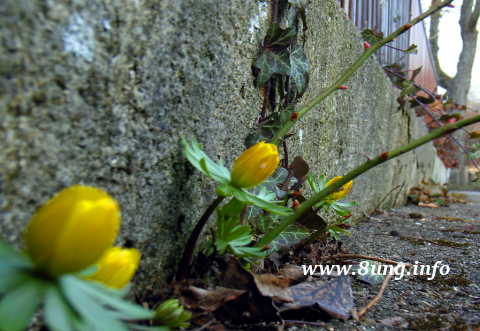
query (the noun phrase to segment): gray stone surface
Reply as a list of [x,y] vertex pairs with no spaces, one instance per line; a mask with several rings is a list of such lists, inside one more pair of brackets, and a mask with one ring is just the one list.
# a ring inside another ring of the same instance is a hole
[[[70,1],[4,0],[0,3],[0,227],[3,238],[20,246],[21,232],[35,208],[66,186],[79,183],[101,187],[118,199],[122,205],[123,223],[120,244],[127,237],[143,252],[142,267],[138,280],[143,284],[163,281],[170,276],[193,223],[213,196],[214,184],[201,176],[182,158],[179,140],[180,135],[196,136],[214,159],[222,158],[228,164],[243,148],[243,141],[258,114],[261,102],[258,91],[254,88],[250,68],[258,47],[257,28],[265,24],[266,3],[252,0],[74,0]],[[339,175],[364,161],[366,155],[373,156],[419,135],[423,128],[411,114],[397,111],[391,85],[373,58],[348,84],[350,90],[335,93],[300,125],[291,144],[291,155],[303,155],[315,172]],[[311,63],[310,87],[305,96],[305,100],[315,95],[362,51],[358,32],[337,8],[334,0],[312,0],[307,9],[306,53]],[[359,200],[362,210],[372,208],[394,186],[406,182],[404,190],[430,169],[431,146],[370,172],[355,182],[352,198]]]

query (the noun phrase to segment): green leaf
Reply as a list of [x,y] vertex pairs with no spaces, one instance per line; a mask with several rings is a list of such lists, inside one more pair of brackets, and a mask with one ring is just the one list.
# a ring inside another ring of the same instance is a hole
[[297,33],[296,29],[292,27],[293,28],[282,29],[278,23],[273,23],[269,28],[266,34],[264,45],[265,47],[282,46],[284,47],[289,46],[296,37]]
[[283,216],[288,216],[294,212],[289,208],[277,205],[277,204],[264,200],[248,192],[228,184],[221,184],[217,186],[217,193],[222,196],[233,196],[237,199],[247,204],[252,204],[272,213]]
[[61,291],[65,296],[68,302],[75,310],[92,330],[105,331],[129,331],[124,324],[116,318],[112,311],[108,310],[98,303],[96,299],[87,294],[81,286],[77,286],[80,284],[74,276],[66,275],[60,278]]
[[44,311],[45,320],[50,330],[55,331],[73,331],[75,323],[78,321],[78,316],[73,310],[63,296],[57,287],[52,285],[48,289],[46,294],[45,303],[45,313]]
[[300,95],[304,93],[307,86],[308,79],[309,65],[308,60],[304,52],[302,47],[296,47],[290,54],[290,76],[293,80],[297,89],[297,90]]
[[10,245],[1,240],[0,241],[0,265],[7,264],[15,266],[24,267],[31,267],[32,264],[26,256],[18,252]]
[[94,282],[76,278],[72,278],[70,282],[75,284],[76,287],[82,290],[98,302],[118,311],[119,315],[124,320],[140,320],[153,318],[154,312],[146,309],[141,306],[127,302],[118,296],[118,294],[112,296],[112,291],[118,292],[116,290],[109,289],[102,285]]
[[223,205],[221,208],[217,209],[217,211],[219,218],[239,217],[245,206],[245,203],[234,198],[230,200],[227,204]]
[[201,147],[196,140],[189,141],[182,137],[182,143],[184,147],[184,153],[189,162],[196,168],[204,174],[218,182],[223,183],[228,183],[230,180],[230,174],[229,170],[222,165],[217,163],[213,161],[202,151]]
[[270,246],[272,247],[270,251],[276,251],[283,247],[290,247],[304,239],[308,237],[311,233],[306,228],[295,225],[291,225],[285,229],[275,240],[271,242]]
[[34,279],[31,279],[18,287],[12,290],[5,295],[0,302],[0,330],[5,331],[20,331],[25,330],[37,308],[43,299],[45,284]]
[[257,247],[249,247],[243,246],[241,247],[231,247],[232,253],[237,256],[239,257],[248,258],[248,257],[261,258],[265,257],[268,253],[261,248]]
[[407,53],[412,53],[416,54],[418,50],[418,46],[415,44],[410,45],[406,50],[403,51]]
[[338,203],[334,203],[330,204],[330,206],[338,215],[342,216],[346,216],[352,213],[348,210],[338,205]]
[[288,52],[284,51],[278,53],[272,51],[268,49],[264,49],[262,53],[258,58],[255,63],[255,67],[261,71],[257,77],[257,87],[263,87],[267,82],[273,74],[277,74],[288,75],[290,72],[290,63],[289,56]]
[[0,264],[0,293],[8,291],[31,279],[31,278],[23,269],[7,264]]

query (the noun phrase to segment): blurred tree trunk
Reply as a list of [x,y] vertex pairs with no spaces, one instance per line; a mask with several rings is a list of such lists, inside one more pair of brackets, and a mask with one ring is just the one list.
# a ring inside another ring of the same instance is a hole
[[[450,77],[441,69],[438,57],[439,48],[438,43],[439,25],[441,13],[438,12],[431,16],[430,34],[430,40],[433,58],[436,69],[439,76],[439,85],[446,89],[450,98],[455,102],[461,105],[467,104],[467,97],[471,84],[472,70],[475,57],[478,35],[477,24],[480,14],[480,0],[463,0],[461,11],[461,16],[459,22],[463,44],[462,50],[457,65],[457,72],[454,77]],[[459,165],[457,169],[453,169],[450,181],[453,183],[463,185],[468,182],[468,175],[466,166],[467,156],[460,151],[458,153]],[[465,138],[463,134],[459,139],[461,143],[465,144]],[[432,0],[433,5],[441,0]]]

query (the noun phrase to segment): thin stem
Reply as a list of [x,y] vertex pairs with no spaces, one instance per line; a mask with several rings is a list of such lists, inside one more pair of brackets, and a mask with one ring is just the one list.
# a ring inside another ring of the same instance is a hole
[[411,27],[437,11],[451,3],[454,0],[446,0],[436,5],[432,6],[426,11],[406,24],[402,26],[382,40],[374,44],[363,52],[351,66],[343,71],[339,78],[317,96],[303,106],[299,110],[297,119],[286,121],[280,129],[276,133],[271,142],[275,144],[278,144],[288,132],[294,124],[332,93],[337,90],[339,86],[346,82],[369,58],[373,54],[384,45],[390,42],[403,33],[410,29]]
[[190,265],[192,260],[194,249],[202,231],[208,220],[211,215],[222,201],[223,201],[224,197],[218,196],[210,205],[206,210],[196,225],[189,238],[186,245],[181,259],[179,264],[177,273],[176,278],[177,281],[181,281],[186,279],[189,275],[190,269]]
[[370,169],[416,148],[424,144],[463,127],[480,121],[480,115],[479,115],[449,124],[431,131],[430,133],[407,144],[391,151],[383,153],[376,157],[362,164],[348,173],[337,181],[328,186],[297,207],[294,214],[283,219],[280,224],[276,226],[273,230],[267,233],[257,244],[258,247],[263,247],[271,242],[283,231],[290,225],[295,223],[302,215],[310,210],[314,205],[323,200],[329,195],[334,192],[347,183]]

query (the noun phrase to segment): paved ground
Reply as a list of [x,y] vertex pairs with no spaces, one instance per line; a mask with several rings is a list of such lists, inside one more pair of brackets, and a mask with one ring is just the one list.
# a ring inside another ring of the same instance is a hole
[[[438,260],[450,267],[450,273],[445,276],[437,275],[432,281],[420,276],[410,276],[404,279],[390,282],[381,302],[365,315],[361,322],[351,321],[344,322],[336,321],[329,322],[327,327],[336,330],[395,330],[401,328],[417,330],[480,330],[480,204],[476,203],[452,204],[448,207],[429,208],[410,205],[392,210],[362,221],[352,228],[352,237],[344,243],[351,253],[371,255],[414,264],[415,260],[428,265],[432,265]],[[378,291],[379,285],[374,286],[354,281],[354,294],[357,308],[363,307]]]

